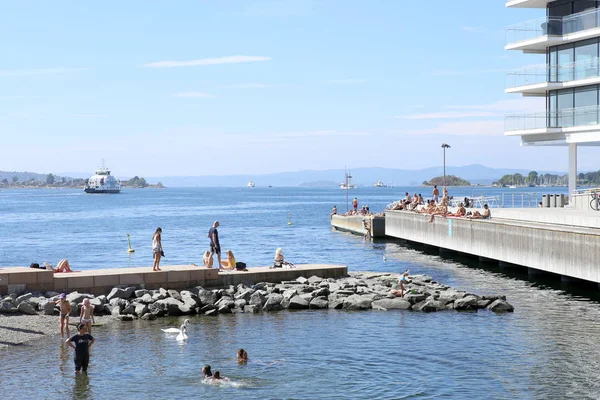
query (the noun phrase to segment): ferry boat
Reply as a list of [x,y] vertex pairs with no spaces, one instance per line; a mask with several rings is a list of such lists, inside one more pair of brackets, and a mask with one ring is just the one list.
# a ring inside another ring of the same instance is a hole
[[250,188],[254,188],[255,186],[255,182],[251,180],[251,181],[248,182],[247,187]]
[[111,175],[111,171],[103,165],[105,164],[103,162],[101,167],[95,171],[95,175],[88,179],[86,186],[84,190],[87,193],[97,194],[102,193],[108,193],[113,194],[120,193],[121,188],[119,181]]
[[387,187],[387,185],[386,185],[381,181],[377,181],[374,185],[374,187]]

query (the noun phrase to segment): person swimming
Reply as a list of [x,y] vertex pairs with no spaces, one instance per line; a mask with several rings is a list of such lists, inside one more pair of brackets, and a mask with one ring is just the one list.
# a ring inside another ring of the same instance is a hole
[[242,348],[239,348],[237,352],[237,359],[238,363],[246,363],[248,360],[248,355],[247,351]]
[[213,374],[211,370],[211,366],[207,364],[202,369],[202,373],[203,373],[205,378],[212,378],[213,376]]

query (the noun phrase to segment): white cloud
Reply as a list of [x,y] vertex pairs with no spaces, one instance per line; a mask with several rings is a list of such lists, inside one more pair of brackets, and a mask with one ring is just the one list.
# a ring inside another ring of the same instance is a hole
[[247,83],[243,84],[237,84],[222,86],[220,86],[220,88],[233,89],[259,89],[272,87],[272,85],[261,83]]
[[154,62],[143,65],[144,67],[159,68],[182,67],[201,66],[212,65],[231,64],[270,61],[272,57],[258,56],[251,56],[235,55],[233,56],[228,56],[213,58],[209,58],[186,61],[164,61]]
[[330,80],[324,81],[324,83],[329,84],[351,84],[364,83],[367,81],[364,79],[337,79],[335,80]]
[[175,93],[174,97],[185,98],[213,98],[214,96],[210,94],[201,92],[183,92],[179,93]]
[[482,117],[488,117],[499,116],[501,115],[493,112],[485,111],[472,111],[464,112],[446,111],[441,112],[433,113],[416,114],[397,116],[391,118],[398,119],[408,119],[412,120],[425,119],[455,119],[459,118]]
[[[398,133],[414,135],[432,135],[436,134],[461,136],[482,135],[490,136],[491,135],[503,135],[504,131],[504,121],[500,120],[485,120],[483,121],[464,121],[448,122],[440,124],[432,128],[404,130],[396,132]],[[478,149],[472,149],[475,151]]]
[[505,69],[490,68],[490,69],[466,70],[436,70],[432,71],[432,76],[453,76],[470,75],[477,74],[498,73],[507,72],[507,70]]
[[0,70],[0,77],[21,77],[42,75],[65,74],[77,72],[87,70],[87,68],[72,68],[61,67],[57,68],[33,69],[11,70]]
[[520,98],[507,100],[500,100],[493,103],[487,104],[463,105],[459,105],[445,106],[444,108],[448,109],[481,110],[498,113],[498,114],[515,113],[523,113],[543,111],[545,110],[545,98],[540,98],[524,97]]

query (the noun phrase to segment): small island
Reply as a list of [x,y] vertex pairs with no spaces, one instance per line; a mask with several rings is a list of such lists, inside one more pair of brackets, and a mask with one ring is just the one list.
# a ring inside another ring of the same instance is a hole
[[444,178],[443,176],[435,177],[428,181],[424,181],[421,185],[428,186],[471,186],[470,182],[459,177],[452,175],[448,175]]

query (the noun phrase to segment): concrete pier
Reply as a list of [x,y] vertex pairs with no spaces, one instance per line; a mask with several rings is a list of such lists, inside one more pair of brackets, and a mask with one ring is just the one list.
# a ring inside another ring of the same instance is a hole
[[294,280],[301,276],[309,277],[314,275],[323,278],[339,278],[347,275],[347,266],[322,264],[304,264],[292,269],[271,269],[267,267],[252,267],[245,271],[221,271],[217,269],[186,265],[163,266],[161,271],[154,272],[151,267],[122,268],[90,270],[67,273],[54,273],[50,270],[46,270],[23,267],[12,267],[0,268],[0,295],[11,293],[23,293],[29,291],[83,292],[95,294],[103,294],[118,286],[134,286],[147,289],[157,289],[161,287],[171,289],[183,289],[195,286],[214,287],[225,287],[242,283],[250,285],[260,282],[279,282],[289,280]]
[[430,216],[406,211],[386,211],[386,235],[392,237],[495,260],[504,263],[522,266],[569,277],[600,283],[600,229],[595,226],[600,226],[600,213],[583,215],[581,210],[549,209],[531,209],[501,210],[493,209],[491,220],[473,220],[461,218],[445,218],[437,215],[432,223],[428,223]]
[[371,238],[381,238],[385,237],[385,217],[381,216],[371,216],[357,215],[351,216],[333,215],[331,221],[331,226],[338,230],[349,232],[363,236],[366,233],[363,225],[363,219],[367,219],[370,220],[371,226]]

